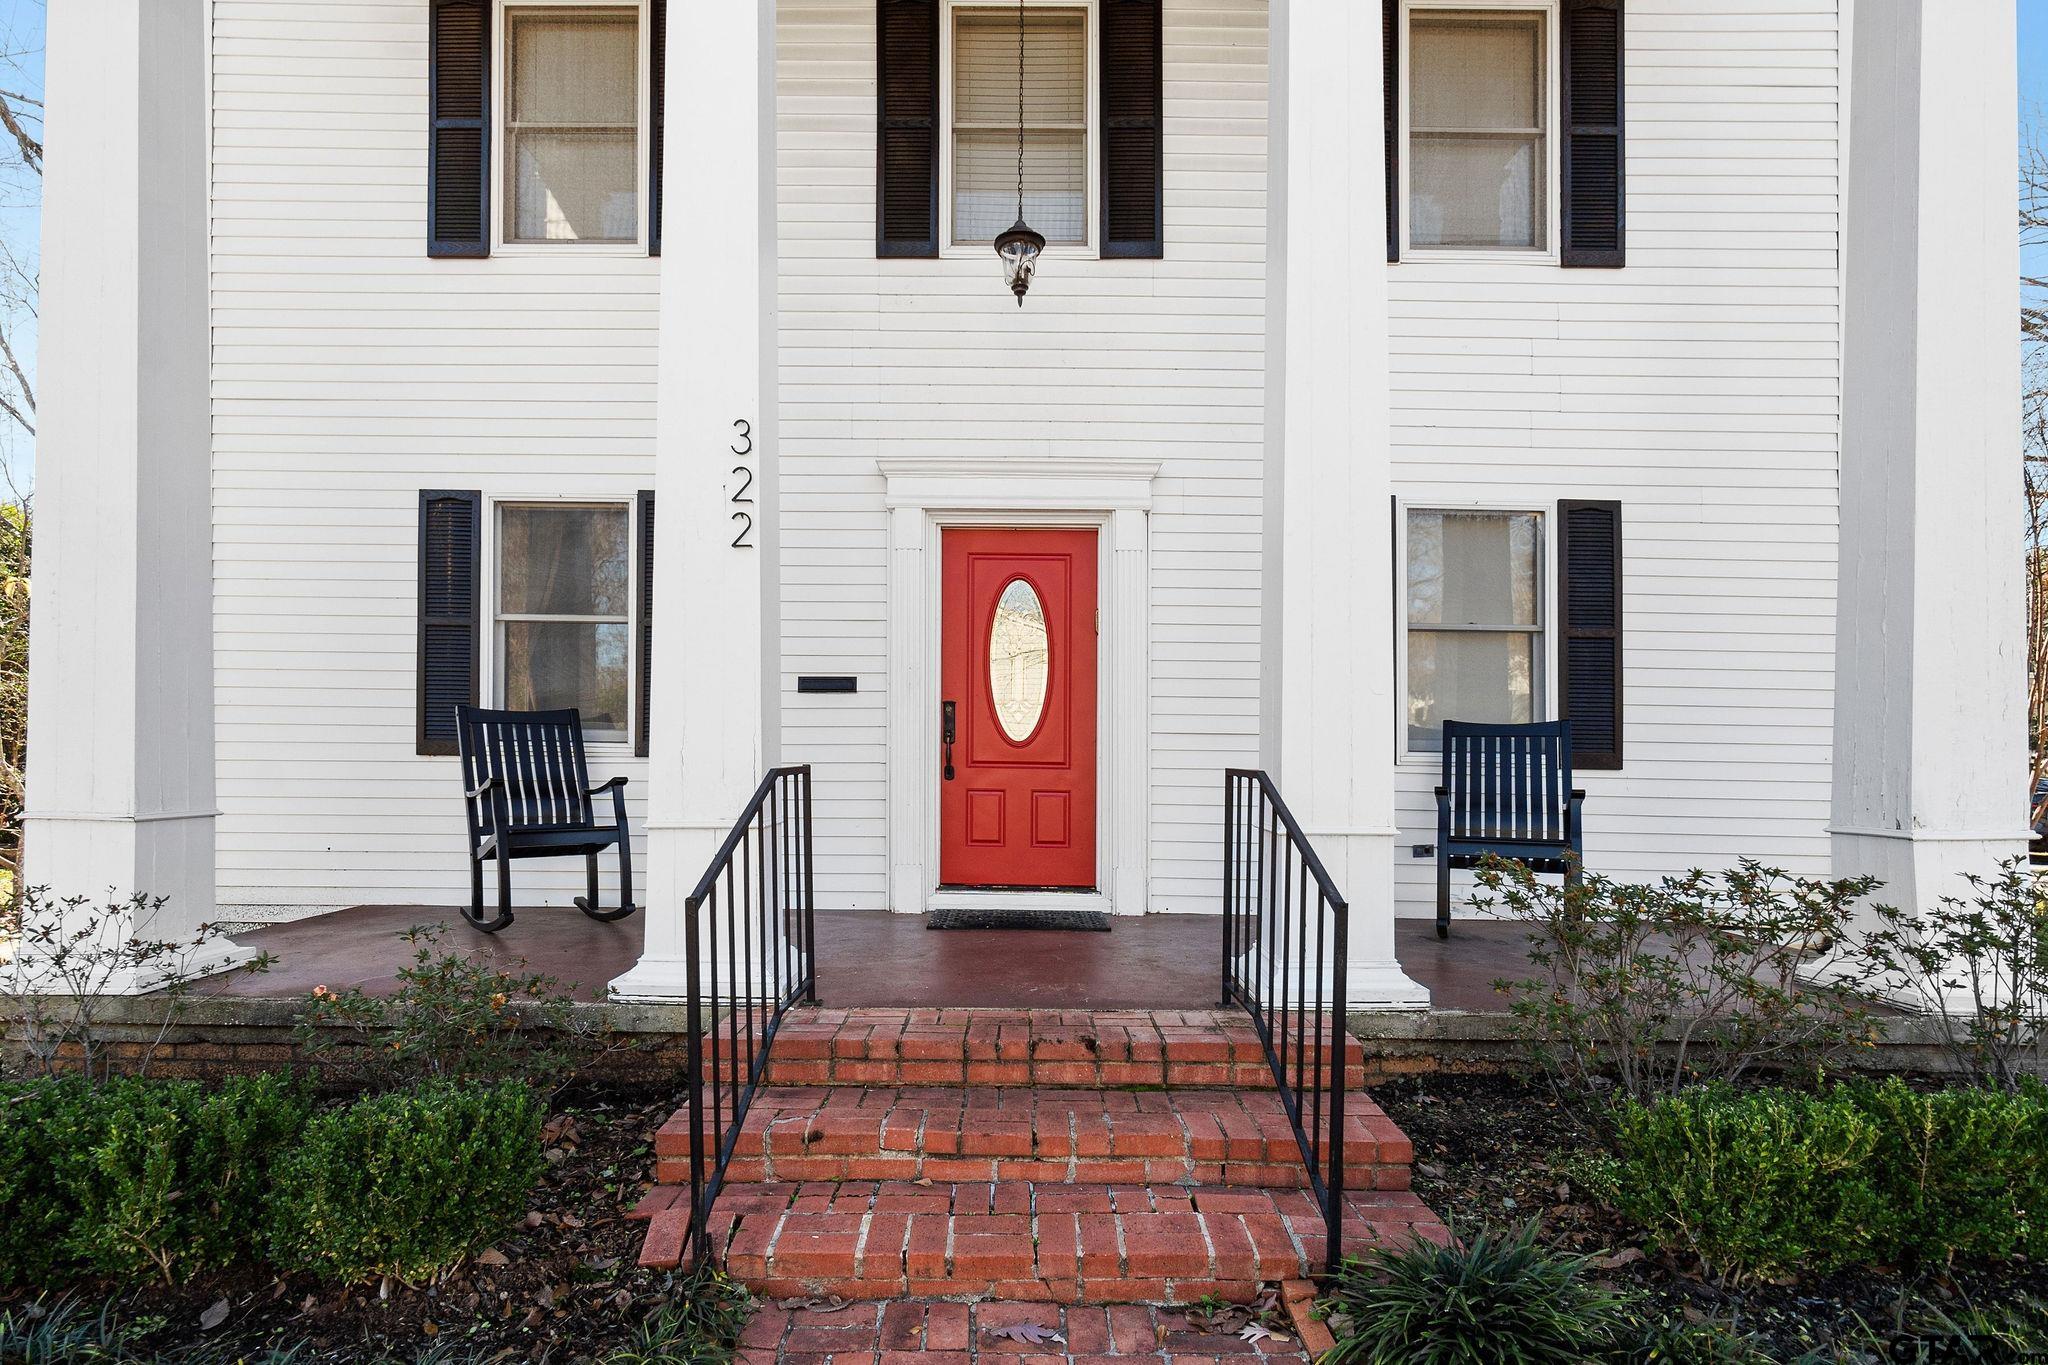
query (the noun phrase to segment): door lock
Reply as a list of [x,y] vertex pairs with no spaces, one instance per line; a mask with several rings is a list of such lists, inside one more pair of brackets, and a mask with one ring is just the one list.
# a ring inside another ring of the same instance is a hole
[[949,782],[955,780],[955,770],[953,762],[953,747],[956,735],[956,703],[952,700],[947,700],[942,703],[942,735],[944,747],[944,760],[943,779]]

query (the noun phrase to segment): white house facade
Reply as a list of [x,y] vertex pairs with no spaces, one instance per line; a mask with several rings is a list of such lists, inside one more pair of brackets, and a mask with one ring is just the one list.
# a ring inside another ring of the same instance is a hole
[[[580,708],[597,780],[622,775],[645,863],[646,955],[617,985],[640,999],[680,995],[684,896],[769,764],[813,765],[818,906],[884,913],[988,904],[1205,915],[1220,909],[1224,768],[1268,770],[1351,904],[1351,1003],[1426,1004],[1393,957],[1395,919],[1433,914],[1441,722],[1572,720],[1589,868],[1629,880],[1754,857],[1798,873],[1883,876],[1894,899],[1924,903],[2027,843],[2016,455],[2015,23],[2010,0],[725,0],[69,0],[52,6],[27,880],[66,894],[136,889],[167,897],[159,932],[372,904],[460,905],[469,895],[452,706]],[[1026,294],[1013,296],[990,244],[1019,215],[1048,239]],[[522,878],[521,901],[565,905],[584,880],[573,863]]]

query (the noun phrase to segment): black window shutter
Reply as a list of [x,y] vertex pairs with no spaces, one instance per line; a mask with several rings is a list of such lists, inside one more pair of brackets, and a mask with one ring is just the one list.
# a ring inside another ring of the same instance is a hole
[[1391,264],[1400,261],[1400,185],[1401,181],[1400,96],[1399,74],[1402,33],[1400,0],[1383,0],[1383,78],[1387,240],[1387,259]]
[[1573,762],[1577,769],[1621,769],[1623,756],[1622,505],[1616,501],[1564,500],[1558,506],[1560,640],[1562,717],[1572,722]]
[[666,0],[650,0],[650,94],[651,126],[649,132],[648,250],[650,256],[661,255],[662,188],[664,141],[666,17]]
[[434,257],[478,257],[488,255],[490,15],[490,0],[431,0],[429,46],[428,255]]
[[1562,264],[1567,267],[1619,268],[1625,264],[1624,45],[1623,0],[1564,0],[1562,15]]
[[883,257],[933,257],[938,256],[939,0],[879,0],[877,7],[877,255]]
[[417,752],[425,756],[457,753],[455,708],[459,704],[475,704],[478,698],[479,608],[482,497],[479,491],[423,490],[419,496],[417,692]]
[[1101,160],[1102,238],[1101,255],[1106,258],[1163,258],[1163,49],[1161,0],[1104,0],[1101,12],[1100,57],[1103,140]]
[[651,645],[652,641],[655,495],[653,491],[643,489],[635,497],[636,555],[640,565],[638,642],[638,670],[634,683],[637,713],[635,754],[644,757],[649,753],[648,742],[651,708]]

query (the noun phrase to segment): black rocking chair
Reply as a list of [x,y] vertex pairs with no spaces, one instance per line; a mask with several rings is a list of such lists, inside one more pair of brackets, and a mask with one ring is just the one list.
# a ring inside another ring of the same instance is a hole
[[1448,938],[1450,921],[1450,871],[1479,867],[1488,855],[1520,862],[1535,872],[1562,874],[1569,885],[1579,882],[1583,857],[1583,791],[1573,787],[1571,734],[1569,721],[1528,724],[1486,724],[1445,721],[1443,727],[1442,784],[1435,789],[1438,809],[1436,925],[1438,938]]
[[[574,899],[578,908],[595,921],[617,921],[635,912],[630,842],[624,798],[625,777],[616,777],[595,788],[589,784],[579,712],[574,709],[530,712],[489,710],[459,706],[458,733],[470,851],[472,896],[464,918],[481,932],[494,933],[512,923],[510,864],[513,859],[582,855],[586,862],[588,895]],[[599,908],[598,853],[615,845],[619,852],[620,906],[612,911]],[[482,869],[487,859],[497,863],[498,908],[495,917],[485,918]],[[600,827],[593,819],[593,798],[609,790],[612,796],[612,824]]]

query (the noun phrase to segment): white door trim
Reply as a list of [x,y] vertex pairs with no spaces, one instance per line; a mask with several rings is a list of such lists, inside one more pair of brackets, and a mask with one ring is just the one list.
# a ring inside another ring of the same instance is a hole
[[1116,913],[1137,914],[1146,910],[1149,843],[1149,512],[1158,462],[1074,457],[959,457],[878,460],[889,507],[887,809],[890,908],[922,914],[938,891],[938,748],[941,534],[956,526],[1079,527],[1099,529],[1101,623],[1099,638],[1097,893]]

